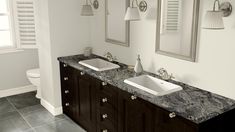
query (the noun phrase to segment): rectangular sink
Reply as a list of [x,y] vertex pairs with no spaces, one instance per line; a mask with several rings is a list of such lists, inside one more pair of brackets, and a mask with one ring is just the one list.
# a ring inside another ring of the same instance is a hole
[[120,66],[116,64],[109,62],[99,58],[94,58],[96,59],[91,59],[87,60],[79,61],[79,65],[80,64],[96,71],[102,71],[114,69],[120,68]]
[[147,75],[142,75],[140,76],[131,78],[124,80],[124,82],[130,85],[140,89],[157,96],[161,96],[169,94],[177,91],[182,90],[182,87],[178,85],[176,85],[172,83],[167,82],[157,78]]

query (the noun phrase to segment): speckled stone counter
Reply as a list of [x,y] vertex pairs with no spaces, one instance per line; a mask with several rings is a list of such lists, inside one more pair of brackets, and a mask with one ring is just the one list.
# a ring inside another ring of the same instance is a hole
[[[170,94],[162,96],[156,96],[131,86],[123,82],[125,79],[130,78],[135,76],[135,71],[131,70],[124,64],[116,62],[114,63],[119,64],[121,68],[117,69],[99,72],[90,69],[78,64],[79,61],[94,58],[102,58],[102,57],[95,55],[89,57],[85,57],[82,55],[74,55],[76,56],[59,57],[58,59],[59,61],[67,64],[72,67],[85,72],[90,75],[96,78],[106,82],[120,89],[124,90],[137,96],[156,105],[169,111],[174,112],[179,116],[181,116],[197,124],[201,123],[210,119],[216,116],[235,108],[235,100],[230,99],[213,93],[196,88],[179,82],[171,81],[171,82],[176,84],[182,86],[183,90]],[[148,74],[152,76],[158,77],[157,75],[147,72],[142,73],[144,74]]]

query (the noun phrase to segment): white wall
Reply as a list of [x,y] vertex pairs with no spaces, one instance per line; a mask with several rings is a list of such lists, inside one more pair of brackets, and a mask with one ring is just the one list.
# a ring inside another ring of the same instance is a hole
[[27,78],[26,75],[26,71],[33,68],[37,68],[39,64],[38,63],[38,55],[37,50],[24,50],[26,51],[16,52],[12,53],[0,54],[0,63],[1,61],[0,68],[0,90],[4,90],[8,89],[21,87],[25,86],[30,85],[30,83]]
[[90,37],[89,18],[83,17],[80,16],[81,5],[83,1],[77,0],[45,0],[40,2],[40,9],[41,15],[39,19],[43,21],[41,25],[41,43],[39,55],[40,59],[42,92],[42,98],[52,105],[52,106],[56,108],[61,106],[60,79],[59,68],[59,64],[57,60],[57,57],[82,53],[83,49],[90,44]]
[[[234,36],[235,32],[235,12],[229,18],[225,18],[225,25],[226,29],[218,31],[200,29],[199,39],[198,44],[198,55],[197,62],[195,63],[190,62],[169,57],[161,55],[155,53],[155,43],[156,15],[156,0],[147,0],[149,7],[147,13],[142,14],[142,21],[136,22],[131,22],[130,43],[130,47],[128,48],[115,45],[104,42],[105,35],[104,10],[104,1],[100,1],[101,8],[99,12],[96,13],[95,17],[91,20],[92,29],[91,36],[93,49],[96,54],[103,55],[105,51],[109,51],[115,55],[116,55],[119,61],[129,64],[135,64],[137,54],[141,55],[143,65],[145,70],[152,72],[156,72],[160,67],[165,67],[168,71],[173,73],[177,79],[184,82],[203,89],[213,92],[235,99],[235,85],[234,81],[235,69],[235,62],[234,58],[235,54],[235,40]],[[213,0],[201,0],[201,16],[203,16],[207,9],[211,9],[213,5]],[[235,1],[230,1],[234,8],[235,6]]]

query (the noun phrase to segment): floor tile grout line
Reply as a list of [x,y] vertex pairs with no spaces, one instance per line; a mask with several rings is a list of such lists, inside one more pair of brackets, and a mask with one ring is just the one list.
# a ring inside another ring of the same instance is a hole
[[[40,109],[36,109],[38,110],[32,110],[34,111],[30,112],[26,115],[21,115],[25,117],[30,116],[31,113],[34,112],[40,111]],[[38,105],[27,106],[29,107],[22,108],[20,109],[24,109],[30,107],[41,106],[41,104],[36,104]],[[18,112],[22,114],[20,111]]]
[[52,121],[38,126],[32,128],[34,129],[44,126],[54,123],[64,121],[62,120],[67,120],[65,119],[59,119],[61,120]]
[[34,132],[36,132],[29,122],[24,118],[24,117],[15,106],[8,98],[6,98],[7,100],[13,107],[16,111],[17,112],[18,112],[23,119],[29,126],[32,130],[33,129]]
[[[7,102],[8,103],[13,107],[13,110],[8,111],[4,112],[2,112],[1,111],[0,116],[8,113],[17,112],[15,107],[13,106],[12,105],[7,99],[8,98],[4,97],[0,99],[5,99]],[[9,116],[8,118],[4,118],[6,119],[10,118]],[[0,118],[0,120],[1,120],[1,119]]]
[[[40,125],[35,127],[32,126],[32,128],[36,128],[40,126],[47,125],[45,124],[50,124],[54,122],[65,120],[67,117],[61,119],[59,118],[56,120],[46,123]],[[33,113],[31,111],[29,114],[25,116],[23,115],[21,115],[25,118],[27,118],[29,116],[31,116],[29,115]],[[50,112],[48,110],[43,107],[45,109],[41,109],[48,112]],[[52,114],[50,115],[54,118],[57,116],[54,116]],[[39,110],[34,110],[36,111],[32,111],[34,112],[41,111]],[[20,111],[18,112],[21,114],[22,114]],[[38,105],[33,105],[33,106],[37,106]],[[41,104],[37,104],[39,105]],[[30,105],[29,107],[31,107]]]
[[[7,100],[13,107],[16,111],[16,113],[17,111],[20,115],[30,127],[32,129],[33,129],[34,132],[36,132],[35,128],[44,126],[45,125],[52,124],[52,123],[61,121],[66,120],[66,118],[62,119],[60,119],[46,123],[43,124],[38,126],[34,127],[24,118],[27,116],[22,115],[22,114],[15,106],[8,98],[6,98]],[[34,106],[41,105],[39,104],[35,105],[32,106]],[[46,108],[45,110],[47,111]]]

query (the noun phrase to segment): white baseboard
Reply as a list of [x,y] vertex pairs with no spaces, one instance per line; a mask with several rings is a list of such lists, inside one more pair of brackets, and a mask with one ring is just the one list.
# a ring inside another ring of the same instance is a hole
[[25,93],[29,92],[36,91],[36,87],[32,85],[26,85],[28,86],[19,87],[15,88],[7,89],[0,90],[0,98],[14,95]]
[[55,116],[59,115],[63,113],[62,107],[58,107],[56,108],[48,102],[45,100],[41,98],[41,105],[47,109],[53,116]]

